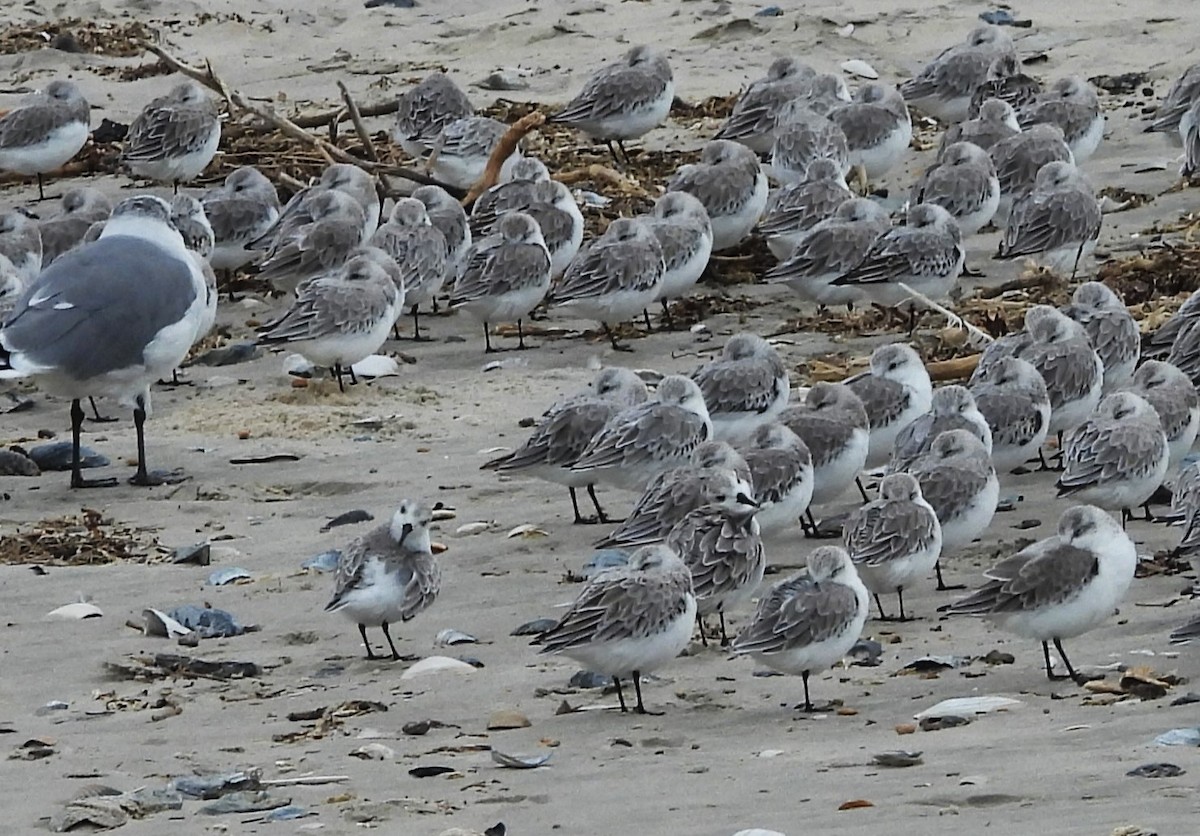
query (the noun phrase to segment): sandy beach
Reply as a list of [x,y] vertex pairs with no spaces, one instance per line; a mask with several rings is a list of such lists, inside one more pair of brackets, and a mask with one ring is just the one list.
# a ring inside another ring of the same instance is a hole
[[[601,364],[689,374],[738,330],[775,335],[796,388],[823,372],[857,369],[874,346],[904,335],[874,326],[812,328],[814,312],[781,287],[741,283],[699,287],[704,329],[652,333],[618,356],[604,338],[579,335],[593,325],[552,312],[547,323],[570,333],[534,338],[539,350],[485,357],[477,326],[462,315],[423,317],[433,342],[386,344],[401,372],[340,393],[329,379],[294,389],[277,352],[232,366],[186,368],[187,387],[157,388],[147,429],[149,466],[186,472],[181,485],[71,492],[67,473],[0,477],[0,536],[92,510],[132,538],[138,559],[95,565],[0,565],[0,834],[41,833],[86,786],[160,789],[179,776],[258,769],[264,781],[335,775],[333,784],[269,786],[270,800],[289,799],[306,817],[267,823],[266,812],[205,815],[202,799],[126,822],[121,835],[282,832],[436,834],[454,826],[480,832],[502,821],[512,836],[555,833],[728,836],[743,829],[846,834],[1187,834],[1200,818],[1200,748],[1154,744],[1165,730],[1197,726],[1196,706],[1171,703],[1199,686],[1200,651],[1168,643],[1169,632],[1198,613],[1184,592],[1196,575],[1159,572],[1181,529],[1134,520],[1128,528],[1148,566],[1113,619],[1066,646],[1076,667],[1107,668],[1115,690],[1120,666],[1178,682],[1151,700],[1046,681],[1040,648],[974,620],[937,614],[956,594],[934,592],[932,579],[904,596],[915,622],[868,622],[863,636],[882,643],[878,666],[854,664],[812,677],[813,697],[841,707],[809,717],[791,710],[803,696],[800,679],[756,676],[760,666],[698,643],[645,686],[646,702],[662,716],[620,715],[612,693],[567,687],[578,665],[537,655],[517,626],[559,614],[604,527],[574,525],[565,489],[478,470],[486,460],[526,438],[521,422],[588,382]],[[480,108],[502,99],[562,104],[594,68],[639,42],[654,42],[673,62],[677,95],[689,104],[738,92],[779,54],[795,55],[826,71],[857,58],[897,84],[976,24],[984,3],[781,3],[779,16],[756,16],[766,4],[701,0],[422,2],[412,9],[312,2],[89,0],[0,10],[0,109],[57,76],[75,79],[93,105],[92,128],[104,117],[125,124],[176,79],[163,73],[123,82],[121,70],[154,63],[154,57],[5,50],[6,34],[70,17],[118,28],[140,21],[181,61],[210,66],[231,88],[289,114],[337,108],[339,79],[360,103],[383,103],[434,68],[445,68]],[[1033,4],[1013,12],[1034,25],[1009,30],[1023,55],[1046,54],[1026,70],[1044,79],[1147,73],[1129,94],[1102,93],[1107,139],[1083,168],[1114,205],[1135,196],[1130,208],[1106,214],[1097,257],[1102,266],[1181,239],[1198,201],[1178,183],[1178,149],[1143,131],[1146,110],[1196,57],[1195,32],[1177,3],[1062,0],[1047,14]],[[404,497],[444,503],[456,516],[436,524],[444,584],[433,608],[392,631],[402,655],[471,657],[477,669],[401,679],[411,662],[366,661],[353,623],[323,612],[333,578],[301,565],[385,520]],[[1004,478],[1001,495],[1014,500],[978,544],[945,562],[950,581],[974,586],[990,563],[1051,532],[1065,507],[1047,473]],[[132,628],[147,607],[166,610],[185,604],[213,605],[260,630],[187,648]],[[25,384],[8,388],[34,405],[0,417],[2,446],[70,438],[67,404]],[[899,734],[896,728],[944,698],[1006,696],[1021,704],[954,728]],[[256,677],[128,676],[142,657],[165,653],[257,664]],[[86,425],[84,443],[113,461],[105,474],[127,476],[137,452],[129,413],[101,404],[119,423]],[[222,343],[246,340],[285,303],[254,294],[220,305]],[[716,131],[718,120],[679,113],[644,139],[646,149],[695,150]],[[1160,285],[1132,279],[1139,317],[1158,317],[1197,286],[1196,276],[1179,272]],[[972,236],[967,259],[986,274],[963,285],[995,287],[1017,278],[1024,264],[993,261],[998,232]],[[770,582],[801,568],[814,545],[795,530],[767,542]],[[937,133],[918,125],[935,142],[878,182],[898,199],[934,157]],[[942,325],[931,316],[916,343],[928,360],[950,356]],[[4,181],[0,207],[40,207],[35,184]],[[57,621],[46,614],[83,596],[102,610],[102,618]],[[81,179],[117,199],[146,189],[121,175]],[[547,766],[525,770],[498,767],[490,753],[552,756]],[[210,542],[212,565],[172,564],[173,549]],[[501,69],[529,87],[500,93],[471,85]],[[1176,778],[1127,777],[1132,768],[1167,761],[1186,771]],[[918,765],[882,768],[872,756],[897,749],[922,753]],[[228,566],[246,569],[250,581],[213,587],[207,577]],[[621,517],[637,496],[605,489],[600,501]],[[524,715],[527,728],[487,730],[496,711]],[[360,508],[375,520],[321,530],[332,517]],[[468,633],[479,642],[441,648],[435,638],[446,628]],[[907,666],[927,656],[956,657],[953,667]],[[439,765],[453,771],[418,779],[409,770]],[[206,182],[243,163],[218,159]],[[46,192],[56,198],[73,180],[50,180]],[[850,491],[824,517],[854,508]],[[367,120],[371,132],[390,130],[387,116]]]

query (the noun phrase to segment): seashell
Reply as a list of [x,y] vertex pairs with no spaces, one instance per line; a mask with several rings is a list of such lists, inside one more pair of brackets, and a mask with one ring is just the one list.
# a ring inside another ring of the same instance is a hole
[[395,753],[393,749],[381,743],[369,743],[352,750],[349,754],[354,757],[364,760],[378,760],[385,761],[394,759]]
[[335,571],[341,556],[341,552],[337,550],[331,550],[322,553],[311,558],[304,563],[301,568],[306,569],[314,569],[320,572],[326,572]]
[[247,570],[237,567],[228,567],[219,569],[210,574],[207,580],[207,585],[220,586],[242,580],[252,580],[252,576]]
[[431,519],[434,521],[444,521],[456,518],[457,514],[455,508],[445,507],[440,508],[433,508],[431,515]]
[[47,618],[63,620],[78,620],[101,617],[103,614],[100,608],[92,603],[81,601],[59,607],[47,613]]
[[900,750],[879,753],[872,756],[874,761],[881,766],[901,768],[914,766],[922,763],[922,752],[916,752]]
[[848,23],[836,30],[839,37],[848,38],[852,35],[855,30],[855,25],[852,23]]
[[974,714],[985,714],[1018,707],[1024,705],[1022,701],[1010,698],[995,696],[981,696],[979,697],[955,698],[944,700],[914,715],[914,719],[919,720],[931,717],[964,716]]
[[538,756],[532,756],[510,755],[499,751],[493,748],[490,753],[492,761],[503,767],[522,769],[533,769],[545,765],[550,761],[552,753],[548,753]]
[[142,613],[144,621],[143,631],[145,635],[172,638],[186,635],[192,632],[166,613],[152,608],[146,608]]
[[506,535],[507,538],[520,537],[528,539],[548,536],[548,532],[531,524],[522,524],[508,531]]
[[366,358],[352,365],[352,371],[356,375],[368,378],[378,378],[399,375],[400,366],[395,359],[388,356],[375,354]]
[[845,72],[858,77],[874,80],[879,78],[878,72],[868,63],[859,59],[851,59],[844,62],[840,65],[841,69]]
[[521,624],[509,634],[513,636],[534,635],[540,634],[553,627],[558,623],[556,619],[548,618],[541,618]]
[[300,354],[291,354],[286,357],[283,362],[282,366],[283,374],[295,376],[311,377],[315,371],[315,366]]
[[448,546],[443,543],[435,541],[431,541],[431,553],[436,554],[440,554],[448,550]]
[[455,532],[456,536],[473,536],[488,531],[491,527],[491,523],[480,521],[465,524],[457,528]]
[[478,639],[473,636],[451,628],[447,628],[440,631],[437,635],[434,643],[439,646],[452,646],[462,644],[477,643]]
[[476,671],[472,665],[453,658],[442,656],[430,656],[417,662],[402,673],[400,677],[401,680],[408,680],[428,675],[445,672],[464,674]]
[[756,828],[739,831],[732,836],[784,836],[784,834],[776,831]]

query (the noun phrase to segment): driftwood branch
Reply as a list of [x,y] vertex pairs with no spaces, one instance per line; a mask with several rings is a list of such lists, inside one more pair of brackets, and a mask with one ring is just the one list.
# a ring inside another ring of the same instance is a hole
[[497,183],[503,164],[517,148],[519,142],[530,132],[544,123],[545,115],[539,111],[533,111],[511,125],[492,151],[482,177],[471,188],[461,202],[465,206],[469,206],[486,190]]
[[[344,107],[311,114],[299,114],[291,120],[298,126],[307,129],[325,127],[347,119],[351,117]],[[360,115],[365,118],[370,118],[393,114],[397,112],[399,104],[397,98],[393,100],[373,105],[366,105],[359,108]]]
[[358,107],[345,83],[339,80],[337,84],[346,106],[347,111],[357,134],[364,147],[364,151],[369,159],[373,162],[379,163],[379,158],[372,142],[371,137],[364,124]]

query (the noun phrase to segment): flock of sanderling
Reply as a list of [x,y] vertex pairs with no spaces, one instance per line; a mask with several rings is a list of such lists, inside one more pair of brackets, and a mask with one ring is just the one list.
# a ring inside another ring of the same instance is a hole
[[[110,397],[134,409],[139,456],[136,484],[156,483],[143,454],[151,384],[171,373],[214,324],[217,273],[250,266],[293,299],[286,313],[260,330],[260,343],[288,345],[339,379],[383,346],[406,310],[420,339],[419,311],[443,296],[482,325],[488,352],[496,322],[521,322],[542,303],[600,323],[619,350],[614,326],[635,317],[692,289],[717,253],[759,234],[780,262],[764,276],[821,305],[862,302],[909,308],[947,297],[965,269],[964,239],[993,222],[1004,225],[997,258],[1031,257],[1073,278],[1098,240],[1102,214],[1094,189],[1080,168],[1102,141],[1105,121],[1095,89],[1073,75],[1044,86],[1023,73],[1012,39],[1001,28],[983,25],[897,88],[872,80],[851,95],[843,79],[785,57],[749,86],[698,160],[674,172],[650,215],[618,219],[587,244],[577,198],[540,161],[520,153],[492,161],[509,126],[480,115],[450,78],[437,72],[400,96],[394,139],[440,182],[464,190],[501,162],[502,181],[481,193],[469,213],[441,186],[424,186],[394,203],[385,222],[373,177],[353,165],[334,165],[282,207],[272,183],[251,167],[197,197],[177,192],[211,162],[222,134],[217,102],[190,79],[149,104],[130,126],[121,158],[132,174],[175,186],[173,202],[145,194],[112,204],[94,188],[69,189],[57,214],[41,220],[13,210],[0,217],[1,376],[28,376],[72,402],[73,488],[113,483],[82,478],[78,457],[83,398]],[[836,664],[860,637],[872,597],[897,595],[896,619],[910,618],[902,594],[935,570],[941,590],[943,559],[986,533],[1000,500],[1000,479],[1042,453],[1049,434],[1059,437],[1058,493],[1082,501],[1062,514],[1055,534],[999,562],[978,590],[944,609],[991,618],[1000,628],[1042,642],[1047,674],[1054,678],[1053,643],[1069,676],[1080,679],[1061,646],[1109,618],[1132,582],[1137,555],[1123,525],[1168,482],[1186,524],[1182,548],[1200,546],[1200,463],[1178,472],[1200,429],[1200,291],[1152,337],[1143,355],[1138,326],[1119,298],[1103,284],[1086,282],[1063,309],[1039,304],[1027,312],[1024,331],[990,343],[967,385],[935,388],[918,353],[899,342],[875,349],[868,371],[839,383],[818,383],[795,404],[786,368],[772,344],[752,333],[735,334],[718,357],[692,373],[648,382],[625,368],[604,368],[587,390],[552,404],[522,447],[483,466],[503,474],[538,477],[568,487],[576,522],[608,522],[595,487],[641,492],[633,511],[597,544],[627,554],[593,575],[568,611],[536,640],[544,653],[564,653],[617,682],[631,678],[642,712],[641,676],[671,662],[716,615],[722,644],[803,680],[807,709],[809,675]],[[440,572],[429,541],[430,508],[407,499],[391,519],[344,550],[329,606],[354,620],[373,659],[365,628],[380,626],[395,657],[388,624],[420,614],[440,592]],[[575,99],[549,118],[605,143],[618,163],[631,160],[626,144],[665,122],[676,94],[670,64],[657,50],[640,45],[591,76]],[[41,178],[77,154],[89,137],[90,107],[73,82],[55,81],[0,118],[0,169]],[[764,539],[798,526],[811,537],[828,536],[814,512],[858,483],[864,503],[834,533],[843,543],[813,550],[806,571],[770,586],[740,633],[726,635],[726,615],[748,605],[768,565]],[[879,203],[851,192],[895,168],[912,141],[911,104],[948,126],[936,160],[913,186],[903,225],[894,226]],[[1175,83],[1148,129],[1180,137],[1188,173],[1200,166],[1200,69],[1192,67]],[[872,500],[860,474],[887,469]],[[586,488],[596,516],[584,518],[576,495]],[[1184,640],[1200,632],[1195,622],[1174,634]]]

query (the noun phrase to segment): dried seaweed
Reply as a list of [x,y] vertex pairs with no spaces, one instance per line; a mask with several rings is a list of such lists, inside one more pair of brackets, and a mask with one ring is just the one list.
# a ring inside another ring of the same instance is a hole
[[116,522],[95,510],[83,509],[80,515],[45,519],[29,525],[19,527],[16,533],[0,536],[0,564],[16,565],[35,564],[65,566],[102,565],[120,562],[148,563],[161,559],[157,541],[147,530]]
[[0,32],[0,54],[13,54],[35,51],[45,48],[53,48],[68,52],[121,57],[139,56],[144,51],[139,42],[157,39],[157,31],[144,23],[137,21],[109,22],[67,18],[40,25],[10,25]]

